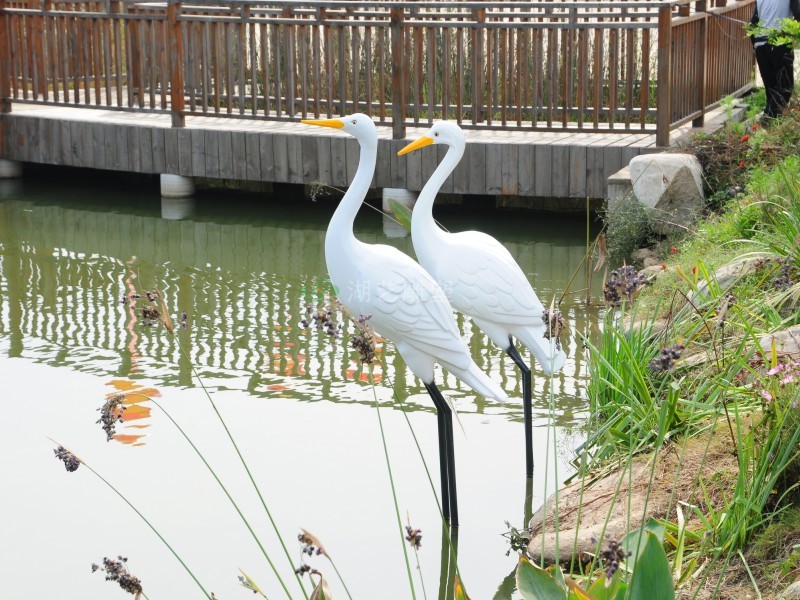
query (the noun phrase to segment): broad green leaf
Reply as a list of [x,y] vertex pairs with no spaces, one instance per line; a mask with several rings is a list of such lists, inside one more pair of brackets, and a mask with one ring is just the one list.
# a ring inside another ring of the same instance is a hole
[[559,565],[552,565],[546,568],[546,570],[551,576],[562,588],[566,587],[566,582],[562,571]]
[[470,600],[470,599],[465,590],[462,582],[456,573],[455,580],[455,600]]
[[561,587],[557,581],[546,571],[531,563],[524,557],[520,557],[520,561],[517,569],[516,576],[517,588],[524,600],[566,600],[567,594],[565,589]]
[[[626,534],[621,542],[622,549],[629,553],[633,560],[628,560],[629,566],[634,566],[644,549],[645,541],[643,537],[640,543],[639,539],[641,530],[637,529]],[[664,525],[651,517],[644,527],[645,533],[650,533],[656,536],[658,543],[663,544],[666,529]]]
[[575,581],[570,578],[566,580],[566,584],[569,590],[568,596],[568,600],[597,600],[592,596],[585,590],[578,585]]
[[589,592],[593,600],[615,600],[618,596],[621,589],[624,592],[627,586],[621,578],[621,571],[617,571],[614,575],[609,585],[606,585],[607,581],[604,574],[589,587]]
[[412,211],[407,207],[395,199],[390,198],[388,203],[389,207],[397,221],[406,229],[410,231],[411,227]]
[[633,574],[630,581],[628,599],[633,600],[675,600],[674,587],[668,560],[661,541],[653,533],[646,531],[643,540],[643,548],[634,567]]

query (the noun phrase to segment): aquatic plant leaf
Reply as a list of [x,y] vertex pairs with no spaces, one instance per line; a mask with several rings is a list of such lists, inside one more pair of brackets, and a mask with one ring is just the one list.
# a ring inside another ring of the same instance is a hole
[[675,595],[672,577],[668,559],[664,550],[662,543],[654,533],[645,530],[643,544],[644,548],[640,554],[635,564],[630,582],[628,598],[632,600],[675,600]]
[[569,590],[568,600],[598,600],[591,595],[573,580],[571,578],[567,578],[565,582]]
[[[628,533],[620,542],[623,549],[633,558],[627,562],[634,566],[645,549],[645,538],[640,539],[641,530],[637,529]],[[650,517],[644,528],[644,532],[652,534],[655,536],[659,544],[663,544],[666,531],[665,525]]]
[[454,590],[454,596],[455,600],[470,600],[468,595],[458,574],[457,573],[455,577]]
[[614,600],[618,598],[624,598],[627,585],[621,578],[621,571],[617,571],[608,586],[605,574],[603,574],[590,586],[589,591],[590,597],[594,600]]
[[533,564],[526,558],[522,555],[516,573],[516,578],[517,588],[524,600],[565,600],[567,596],[566,590],[546,571]]
[[317,575],[319,575],[320,579],[313,591],[309,599],[310,600],[332,600],[332,594],[328,584],[324,577],[321,573],[317,572]]
[[550,565],[545,569],[558,584],[562,587],[566,587],[567,583],[565,580],[564,575],[559,565]]
[[390,198],[388,204],[394,216],[401,226],[410,231],[411,225],[412,211],[395,199]]

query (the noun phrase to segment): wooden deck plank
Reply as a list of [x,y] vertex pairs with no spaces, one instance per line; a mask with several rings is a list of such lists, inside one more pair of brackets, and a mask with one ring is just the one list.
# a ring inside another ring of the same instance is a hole
[[291,135],[287,137],[288,178],[288,182],[293,183],[303,183],[302,170],[302,157],[301,136]]
[[151,133],[152,143],[153,172],[161,174],[165,172],[166,164],[164,128],[153,128]]
[[177,129],[171,129],[164,130],[165,158],[165,173],[176,175],[179,175],[179,154]]
[[284,183],[289,182],[289,164],[287,140],[287,136],[283,134],[275,134],[272,136],[273,146],[274,170],[274,181]]
[[501,146],[501,165],[500,165],[502,185],[501,193],[504,195],[519,195],[519,147],[517,144],[509,143]]
[[535,146],[518,144],[518,194],[521,196],[535,196]]
[[106,154],[106,168],[113,170],[120,170],[119,163],[119,152],[117,143],[116,126],[109,124],[104,124],[104,150]]
[[222,179],[234,179],[233,155],[232,138],[232,131],[221,131],[217,133],[217,160],[219,167],[219,177]]
[[245,132],[245,141],[246,161],[245,178],[250,181],[261,181],[261,168],[260,145],[260,134],[256,132]]
[[232,170],[232,177],[237,180],[242,181],[247,179],[247,162],[245,132],[239,131],[233,131],[231,134],[231,153],[230,158]]
[[587,155],[585,146],[580,146],[574,145],[569,147],[569,197],[574,198],[585,198],[587,185]]
[[534,153],[535,162],[534,165],[534,196],[539,197],[552,197],[552,184],[553,176],[552,167],[553,147],[549,145],[536,145]]
[[331,185],[341,188],[347,187],[347,166],[345,138],[339,136],[331,137],[330,143],[331,161]]
[[113,128],[116,138],[117,160],[117,168],[121,171],[127,172],[131,170],[129,155],[129,142],[128,137],[130,128],[126,127],[115,127]]
[[468,147],[468,155],[470,172],[469,191],[470,194],[481,194],[486,186],[485,164],[486,154],[486,144],[473,144]]
[[206,176],[210,178],[220,178],[220,164],[218,158],[219,146],[218,131],[205,131],[205,164]]
[[192,141],[192,134],[191,130],[184,128],[178,128],[178,174],[187,177],[192,176],[193,170]]
[[60,156],[61,164],[68,166],[73,165],[73,157],[71,133],[71,124],[67,121],[59,121],[60,133]]
[[106,157],[104,144],[105,136],[105,128],[103,123],[97,122],[91,124],[91,138],[93,154],[93,167],[97,169],[106,169]]
[[310,136],[304,136],[300,138],[300,143],[302,154],[302,180],[309,183],[316,183],[319,179],[319,161],[321,158],[318,154],[317,143],[317,138]]
[[144,172],[141,155],[140,136],[141,128],[135,125],[128,128],[128,151],[129,163],[132,170],[136,172]]
[[190,132],[190,144],[192,171],[195,176],[202,177],[206,177],[207,173],[206,168],[206,158],[205,131],[198,129],[192,129]]
[[275,174],[274,153],[272,137],[264,134],[258,134],[260,165],[260,181],[275,181]]
[[397,152],[403,148],[406,144],[404,140],[390,140],[388,146],[390,165],[390,181],[391,187],[396,188],[406,189],[407,185],[407,166],[405,156],[398,156]]

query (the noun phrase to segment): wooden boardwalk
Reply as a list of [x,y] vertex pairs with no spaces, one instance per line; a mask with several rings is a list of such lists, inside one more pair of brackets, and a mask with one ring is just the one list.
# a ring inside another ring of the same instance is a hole
[[[289,122],[245,120],[209,117],[192,117],[183,128],[171,127],[170,115],[15,103],[12,112],[0,115],[3,132],[2,157],[17,161],[139,173],[168,174],[242,181],[262,181],[311,185],[317,183],[343,188],[352,180],[358,163],[358,144],[353,138],[336,131]],[[606,179],[628,163],[636,155],[657,151],[655,134],[630,133],[540,132],[465,130],[468,143],[464,158],[442,189],[444,193],[532,198],[605,198]],[[424,133],[428,128],[407,128],[407,140],[392,139],[392,129],[379,126],[380,143],[373,188],[392,187],[420,191],[446,150],[439,146],[398,158],[396,152],[410,140]],[[723,115],[718,111],[707,116],[707,130],[719,124]],[[690,128],[686,125],[673,136],[676,141]]]

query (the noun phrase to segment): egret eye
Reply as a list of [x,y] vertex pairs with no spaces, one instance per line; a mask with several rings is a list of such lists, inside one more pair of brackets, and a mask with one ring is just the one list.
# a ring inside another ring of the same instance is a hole
[[435,133],[435,137],[439,137],[440,134],[437,132]]
[[353,119],[352,122],[352,124],[357,124],[357,120],[355,119]]

